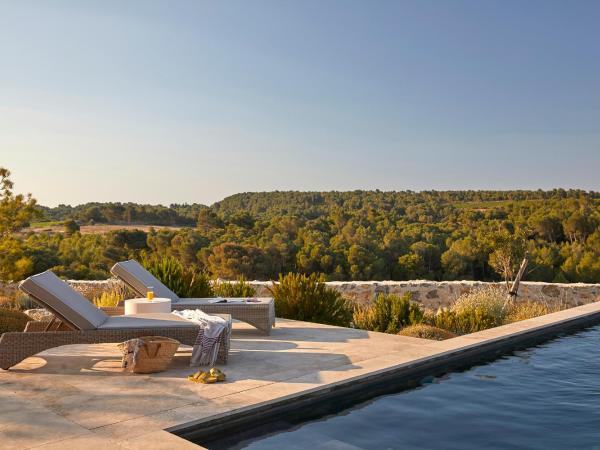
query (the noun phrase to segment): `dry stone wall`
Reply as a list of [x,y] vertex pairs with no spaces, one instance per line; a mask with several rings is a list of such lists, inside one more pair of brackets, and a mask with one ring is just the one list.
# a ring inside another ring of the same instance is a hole
[[[329,286],[341,292],[344,296],[361,304],[368,304],[378,293],[395,294],[400,295],[409,292],[413,298],[427,308],[434,309],[450,305],[459,295],[478,287],[489,285],[490,283],[471,281],[451,281],[439,282],[416,280],[418,281],[364,281],[342,282],[327,282]],[[521,282],[518,300],[523,301],[532,300],[545,302],[551,305],[561,304],[565,307],[572,307],[600,300],[600,284],[567,284],[532,282]],[[120,290],[126,289],[119,280],[113,279],[97,281],[85,281],[73,280],[68,282],[85,296],[91,299],[100,295],[103,291]],[[257,296],[269,296],[269,290],[270,282],[254,281],[249,283],[256,289]],[[13,285],[3,287],[5,291],[13,291],[17,287]],[[132,292],[125,290],[127,298],[135,296]]]
[[[413,299],[429,309],[435,309],[448,306],[460,295],[476,288],[494,284],[474,281],[456,281],[438,282],[422,280],[414,281],[365,281],[343,282],[327,282],[329,286],[339,291],[344,296],[362,304],[367,304],[379,293],[402,295],[410,292]],[[535,282],[521,282],[519,290],[519,301],[535,300],[545,302],[551,305],[560,304],[566,307],[572,307],[600,300],[600,284],[566,284]],[[268,290],[269,282],[252,282],[259,296],[268,296]],[[497,284],[503,286],[503,282]]]

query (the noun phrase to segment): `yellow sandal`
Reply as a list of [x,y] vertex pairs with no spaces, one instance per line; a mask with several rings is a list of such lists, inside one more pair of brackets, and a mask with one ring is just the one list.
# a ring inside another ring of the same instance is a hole
[[194,374],[195,375],[188,376],[188,380],[199,383],[206,384],[211,384],[217,382],[217,377],[210,375],[209,372],[200,371]]
[[211,368],[209,372],[210,376],[217,378],[215,379],[220,382],[225,381],[226,377],[226,375],[221,371],[217,368]]
[[190,381],[197,382],[200,377],[202,377],[206,376],[206,372],[202,371],[198,371],[192,375],[190,375],[186,378]]

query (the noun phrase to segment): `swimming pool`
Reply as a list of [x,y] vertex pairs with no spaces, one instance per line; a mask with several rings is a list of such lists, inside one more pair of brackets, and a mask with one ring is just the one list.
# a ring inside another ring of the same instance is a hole
[[555,449],[600,448],[600,325],[578,333],[558,338],[527,350],[519,351],[490,363],[474,367],[466,371],[423,380],[418,388],[379,397],[326,417],[298,424],[289,423],[287,430],[239,442],[229,441],[214,442],[209,448],[288,449],[433,449],[534,448]]

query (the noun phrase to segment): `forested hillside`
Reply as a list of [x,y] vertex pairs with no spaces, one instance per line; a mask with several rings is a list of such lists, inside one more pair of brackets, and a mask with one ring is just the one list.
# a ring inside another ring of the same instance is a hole
[[[76,206],[42,207],[11,194],[12,183],[3,195],[0,248],[0,280],[15,280],[51,268],[61,275],[74,278],[104,278],[115,261],[152,255],[172,255],[187,265],[192,265],[222,278],[272,279],[282,272],[324,273],[329,280],[351,280],[462,279],[495,280],[510,276],[526,250],[531,254],[530,269],[525,278],[531,280],[570,282],[600,282],[600,193],[576,190],[516,191],[383,192],[379,191],[243,193],[229,197],[209,207],[197,204],[164,206],[112,203],[92,203]],[[131,229],[112,231],[102,234],[80,234],[77,226],[92,223],[179,225],[184,228],[143,231]],[[33,232],[25,225],[33,220],[66,221],[64,232]]]
[[69,205],[60,205],[54,208],[38,206],[42,218],[47,221],[61,221],[72,219],[86,224],[95,223],[107,223],[164,225],[195,226],[199,211],[206,206],[196,204],[190,205],[181,205],[173,204],[168,207],[160,205],[143,205],[132,203],[99,203],[95,202],[79,205],[74,207]]

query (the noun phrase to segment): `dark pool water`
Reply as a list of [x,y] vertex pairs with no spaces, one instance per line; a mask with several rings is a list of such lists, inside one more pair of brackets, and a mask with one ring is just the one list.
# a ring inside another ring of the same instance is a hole
[[290,430],[253,440],[240,443],[238,448],[255,449],[334,449],[338,450],[369,449],[600,449],[600,325],[573,335],[562,337],[525,351],[520,351],[490,363],[475,367],[467,371],[425,381],[419,388],[377,398],[335,415],[304,423]]

